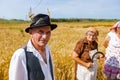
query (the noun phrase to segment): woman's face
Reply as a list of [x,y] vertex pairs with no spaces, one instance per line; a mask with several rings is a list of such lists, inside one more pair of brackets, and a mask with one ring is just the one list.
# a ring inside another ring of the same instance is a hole
[[97,35],[93,32],[90,31],[86,33],[87,40],[91,42],[96,40],[97,39]]
[[51,30],[50,26],[46,26],[44,27],[40,27],[31,29],[31,33],[29,34],[31,34],[31,38],[33,45],[35,45],[41,47],[45,47],[45,46],[48,42],[50,38],[51,34]]

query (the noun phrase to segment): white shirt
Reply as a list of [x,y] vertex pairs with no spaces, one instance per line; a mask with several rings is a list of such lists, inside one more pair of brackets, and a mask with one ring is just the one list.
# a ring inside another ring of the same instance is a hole
[[106,58],[105,63],[111,65],[115,67],[120,68],[120,38],[118,38],[117,34],[114,32],[109,32],[108,35],[110,38],[110,40],[107,48],[106,49],[106,56],[105,54]]
[[[16,50],[11,59],[9,70],[9,80],[28,80],[28,76],[26,66],[26,59],[25,52],[23,48],[19,48],[21,49]],[[33,52],[34,55],[38,58],[41,65],[41,67],[45,77],[45,80],[52,80],[51,74],[50,71],[49,58],[50,54],[49,56],[50,52],[50,48],[48,46],[44,47],[46,48],[46,52],[47,64],[45,63],[39,52],[35,49],[31,43],[30,39],[27,45],[27,51]]]

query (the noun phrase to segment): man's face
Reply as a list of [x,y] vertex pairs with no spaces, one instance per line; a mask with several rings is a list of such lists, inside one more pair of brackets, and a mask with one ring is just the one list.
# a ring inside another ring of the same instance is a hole
[[97,39],[97,35],[93,32],[90,32],[90,31],[86,33],[87,40],[90,41],[95,41]]
[[33,45],[41,47],[45,47],[45,46],[48,42],[50,38],[51,34],[51,30],[50,26],[45,26],[43,27],[39,27],[31,29],[30,34],[31,34],[31,38]]

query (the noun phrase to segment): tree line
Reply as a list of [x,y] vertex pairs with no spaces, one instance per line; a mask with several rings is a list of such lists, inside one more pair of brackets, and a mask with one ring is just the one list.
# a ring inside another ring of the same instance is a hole
[[[120,20],[120,19],[99,19],[85,18],[51,18],[51,22],[111,22],[115,21],[115,22]],[[29,23],[30,21],[31,20],[27,20],[13,19],[9,20],[5,19],[1,19],[0,17],[0,24],[12,24],[10,23],[14,24],[25,23]]]

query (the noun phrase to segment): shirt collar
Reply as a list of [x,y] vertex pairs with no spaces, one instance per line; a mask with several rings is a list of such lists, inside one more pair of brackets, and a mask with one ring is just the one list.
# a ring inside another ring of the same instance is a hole
[[[29,40],[27,44],[27,51],[32,52],[34,52],[32,53],[36,56],[40,55],[41,58],[41,56],[37,50],[36,50],[32,44],[31,40]],[[47,45],[45,46],[46,50],[46,57],[49,58],[50,52],[49,46]]]
[[[87,40],[87,37],[84,37],[83,41],[85,44],[89,44],[90,42]],[[95,43],[97,41],[92,41],[91,43]]]

